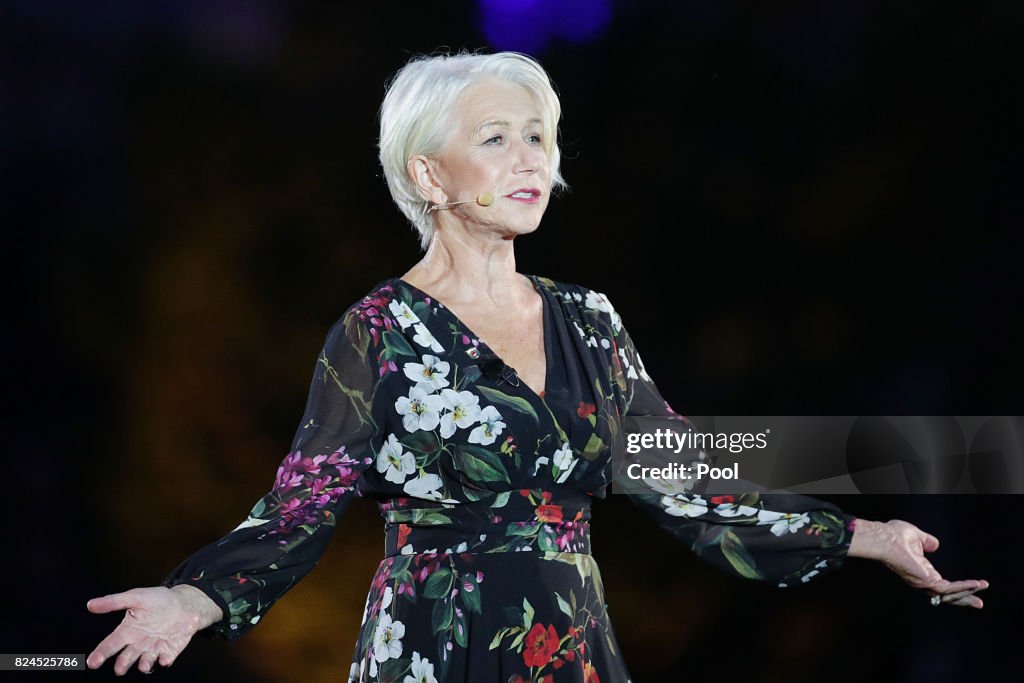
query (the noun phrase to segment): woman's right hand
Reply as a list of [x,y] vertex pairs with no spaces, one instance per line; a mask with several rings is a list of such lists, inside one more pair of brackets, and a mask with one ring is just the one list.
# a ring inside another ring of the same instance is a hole
[[204,593],[193,586],[182,584],[172,588],[162,587],[135,588],[127,591],[93,599],[87,602],[87,609],[94,613],[105,613],[117,610],[127,610],[123,620],[87,657],[86,662],[89,669],[97,669],[109,658],[120,652],[114,667],[115,675],[122,676],[138,661],[138,669],[144,673],[152,672],[156,662],[165,667],[170,666],[187,645],[195,633],[220,620],[223,613],[220,607]]

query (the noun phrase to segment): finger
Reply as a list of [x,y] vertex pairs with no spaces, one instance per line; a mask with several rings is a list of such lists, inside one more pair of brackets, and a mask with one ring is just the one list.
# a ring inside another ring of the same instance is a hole
[[987,582],[976,580],[960,580],[962,581],[949,582],[941,592],[945,594],[950,594],[965,591],[971,592],[987,589]]
[[140,656],[138,668],[142,673],[151,672],[158,657],[157,653],[150,651],[146,651]]
[[941,596],[942,602],[951,603],[975,593],[975,590],[968,589],[970,590],[964,590],[947,593]]
[[122,649],[127,643],[126,633],[124,629],[118,627],[102,641],[97,646],[87,659],[87,663],[93,668],[98,668],[109,658]]
[[939,549],[940,543],[939,539],[933,535],[922,531],[923,537],[923,548],[925,552],[934,552]]
[[160,665],[164,667],[170,667],[175,661],[178,653],[168,646],[161,648],[158,660]]
[[949,605],[971,607],[977,609],[982,609],[984,605],[983,600],[973,595],[968,595],[952,601],[948,603]]
[[124,675],[132,666],[139,657],[141,653],[134,645],[128,645],[121,653],[115,663],[114,670],[117,675]]
[[87,608],[90,612],[97,613],[104,613],[121,609],[127,609],[135,605],[133,589],[128,591],[92,599],[87,602]]

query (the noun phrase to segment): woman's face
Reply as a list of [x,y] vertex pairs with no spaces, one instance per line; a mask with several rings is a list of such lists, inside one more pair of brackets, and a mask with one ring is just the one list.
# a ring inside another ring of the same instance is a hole
[[551,188],[549,161],[546,151],[540,107],[529,92],[521,86],[496,79],[489,79],[470,86],[460,96],[453,118],[453,131],[450,140],[436,160],[437,175],[449,202],[475,199],[480,193],[490,193],[495,199],[490,206],[482,206],[474,202],[453,207],[449,212],[465,221],[500,228],[503,233],[524,234],[536,230],[548,204]]

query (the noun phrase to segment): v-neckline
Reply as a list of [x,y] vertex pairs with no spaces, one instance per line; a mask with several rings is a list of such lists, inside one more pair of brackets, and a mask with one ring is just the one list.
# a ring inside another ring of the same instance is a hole
[[[541,402],[545,402],[545,397],[550,385],[552,366],[550,347],[550,335],[554,332],[549,327],[548,319],[550,305],[540,284],[534,275],[523,274],[529,279],[535,290],[541,298],[542,304],[542,321],[543,349],[545,360],[544,385],[539,393],[517,374],[520,386],[525,387],[526,391]],[[445,309],[448,313],[462,328],[464,332],[476,338],[483,347],[495,358],[503,364],[511,368],[492,348],[481,336],[474,331],[446,304],[435,296],[428,293],[400,277],[396,277],[395,280],[423,297],[431,299]]]

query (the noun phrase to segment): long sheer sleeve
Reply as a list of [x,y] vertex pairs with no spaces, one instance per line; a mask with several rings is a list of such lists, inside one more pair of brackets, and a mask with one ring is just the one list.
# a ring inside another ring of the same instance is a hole
[[161,582],[165,587],[186,583],[200,589],[221,607],[225,618],[200,632],[208,638],[237,640],[255,625],[269,608],[317,564],[342,513],[356,493],[356,483],[372,460],[378,431],[372,408],[378,381],[377,365],[366,327],[353,307],[330,328],[315,365],[305,411],[288,453],[278,469],[271,491],[257,501],[245,520],[225,536],[193,553]]
[[[803,583],[842,565],[849,549],[855,518],[830,503],[806,496],[780,492],[771,492],[746,482],[739,483],[731,495],[702,495],[699,483],[645,478],[636,483],[631,480],[626,495],[663,529],[689,546],[702,559],[728,572],[747,578],[773,582],[782,587]],[[675,411],[665,400],[648,374],[635,345],[618,314],[603,295],[597,294],[603,301],[613,339],[613,374],[620,391],[620,410],[625,431],[641,429],[646,432],[658,429],[682,433],[693,427],[692,422]],[[706,455],[701,449],[689,454],[691,464],[701,461]]]

